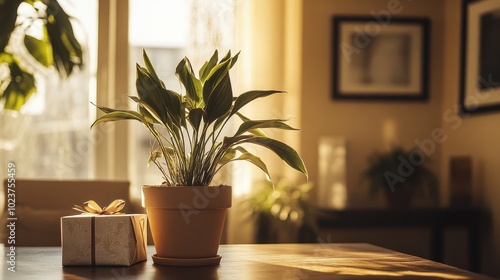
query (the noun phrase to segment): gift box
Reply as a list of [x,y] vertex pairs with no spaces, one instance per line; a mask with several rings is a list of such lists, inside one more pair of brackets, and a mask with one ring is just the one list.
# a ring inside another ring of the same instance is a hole
[[61,228],[62,266],[129,266],[138,262],[146,260],[147,256],[146,250],[147,242],[147,214],[141,214],[99,215],[94,214],[79,214],[81,215],[66,216],[61,218]]

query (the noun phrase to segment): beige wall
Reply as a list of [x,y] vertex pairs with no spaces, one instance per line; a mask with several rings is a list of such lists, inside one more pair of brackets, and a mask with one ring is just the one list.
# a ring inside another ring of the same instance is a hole
[[[384,130],[388,125],[396,128],[395,141],[407,148],[414,147],[415,141],[431,137],[434,130],[439,128],[446,129],[446,142],[436,145],[436,150],[431,156],[431,167],[439,174],[441,183],[441,201],[446,204],[448,197],[448,162],[451,155],[471,155],[474,160],[474,175],[475,201],[491,210],[493,223],[491,231],[484,237],[483,273],[499,276],[500,272],[494,265],[500,262],[500,206],[493,201],[500,196],[500,181],[498,149],[500,134],[497,130],[500,114],[475,115],[464,119],[456,130],[450,126],[457,123],[442,118],[444,114],[458,102],[459,89],[460,13],[461,0],[398,0],[403,10],[396,16],[427,16],[431,22],[430,77],[429,98],[428,102],[377,102],[332,100],[331,39],[331,18],[335,15],[370,15],[371,11],[378,12],[387,8],[387,4],[397,0],[278,0],[274,1],[256,0],[248,9],[257,12],[257,16],[244,22],[255,22],[250,30],[246,30],[247,44],[241,44],[248,56],[242,55],[242,65],[259,65],[274,64],[264,71],[252,71],[243,76],[251,87],[273,87],[283,89],[289,92],[287,99],[279,99],[256,109],[288,116],[301,116],[293,124],[301,128],[300,139],[286,137],[286,141],[299,150],[310,172],[310,181],[318,183],[318,141],[322,136],[344,136],[347,141],[347,180],[350,204],[356,206],[381,205],[382,201],[373,201],[367,198],[367,190],[358,186],[360,173],[367,167],[367,154],[387,148],[387,142],[384,138]],[[372,234],[367,238],[359,232],[335,232],[337,242],[349,242],[355,236],[389,247],[427,257],[428,232],[411,230],[391,233]],[[466,267],[466,247],[462,244],[466,239],[464,231],[448,231],[446,239],[449,243],[445,257],[453,265]],[[241,239],[241,234],[231,242],[251,242],[251,236]],[[400,243],[404,240],[414,240],[409,246],[407,242]],[[279,168],[273,164],[269,168]]]
[[[347,138],[347,181],[350,203],[355,206],[381,203],[366,200],[366,190],[357,186],[360,173],[366,166],[366,156],[374,150],[384,149],[387,145],[383,135],[384,127],[388,122],[396,126],[396,141],[406,147],[411,147],[416,139],[430,138],[434,129],[441,128],[445,130],[446,141],[436,145],[436,150],[431,157],[433,169],[439,174],[441,183],[441,201],[446,204],[449,196],[448,174],[450,156],[469,155],[473,158],[473,167],[474,203],[490,210],[492,226],[481,238],[483,247],[482,270],[485,274],[499,276],[500,250],[500,204],[495,202],[500,196],[500,159],[499,155],[500,131],[500,114],[496,113],[474,115],[462,118],[448,112],[458,103],[460,79],[460,46],[461,0],[435,0],[399,1],[403,8],[399,16],[422,16],[429,17],[431,21],[430,80],[430,99],[427,103],[405,102],[380,102],[340,101],[331,99],[332,79],[331,60],[331,17],[335,15],[369,15],[372,10],[376,12],[387,8],[388,0],[318,0],[314,1],[303,1],[302,81],[301,120],[302,124],[301,145],[302,154],[310,171],[310,180],[318,182],[318,140],[324,136],[339,136]],[[453,246],[447,253],[459,264],[464,262],[463,249],[458,254]],[[418,253],[418,246],[427,245],[415,243],[415,248],[405,248]],[[350,239],[346,235],[340,232],[337,237]]]
[[[487,114],[475,114],[468,117],[458,119],[456,114],[447,115],[446,119],[441,116],[441,124],[448,136],[448,140],[443,144],[441,158],[441,179],[445,186],[448,186],[449,160],[451,156],[468,155],[473,158],[473,187],[475,203],[482,206],[491,212],[491,227],[482,238],[483,242],[483,272],[490,275],[500,276],[500,228],[500,205],[497,201],[500,197],[500,145],[500,113],[489,113]],[[461,22],[460,7],[455,0],[446,0],[444,10],[444,44],[443,63],[444,67],[443,86],[443,101],[441,110],[443,114],[453,109],[458,100],[460,80],[460,31],[459,27]]]
[[[434,0],[400,1],[401,12],[397,16],[425,16],[430,18],[431,26],[430,75],[429,100],[425,102],[377,102],[332,100],[331,40],[332,36],[331,17],[337,15],[370,15],[371,10],[376,13],[387,8],[388,0],[317,0],[313,1],[303,1],[303,32],[302,106],[301,111],[302,121],[301,148],[304,159],[311,172],[310,177],[312,181],[318,182],[318,142],[321,137],[328,136],[346,137],[347,147],[347,183],[349,203],[354,206],[378,203],[367,198],[367,190],[359,186],[360,173],[367,167],[367,156],[375,150],[385,150],[389,144],[384,138],[384,127],[391,126],[395,127],[395,143],[409,149],[413,147],[416,139],[430,138],[433,130],[440,126],[440,116],[442,93],[442,67],[439,61],[442,54],[443,37],[442,20],[443,2]],[[439,146],[430,157],[432,161],[432,167],[437,173],[439,170]]]

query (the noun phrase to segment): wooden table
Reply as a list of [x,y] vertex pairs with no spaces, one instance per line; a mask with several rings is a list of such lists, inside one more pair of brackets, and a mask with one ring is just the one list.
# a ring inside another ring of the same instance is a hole
[[[57,247],[22,247],[16,249],[16,273],[7,271],[8,264],[4,260],[1,264],[3,279],[115,279],[234,279],[242,280],[251,279],[308,279],[358,279],[362,278],[375,279],[490,279],[484,276],[421,258],[404,254],[368,244],[343,244],[337,243],[319,244],[279,244],[221,245],[219,251],[222,258],[220,265],[212,267],[170,267],[154,265],[150,257],[154,252],[154,247],[148,247],[149,256],[148,260],[129,267],[61,267],[61,249]],[[6,250],[2,247],[4,257]]]
[[466,229],[468,233],[466,241],[467,245],[469,264],[468,269],[475,272],[480,272],[480,263],[481,259],[480,246],[480,238],[481,226],[489,223],[489,215],[482,208],[451,208],[438,207],[434,208],[417,208],[395,209],[386,208],[378,209],[349,209],[341,210],[321,209],[318,218],[318,227],[322,229],[363,228],[390,227],[396,228],[407,227],[422,227],[430,229],[430,258],[435,261],[439,262],[443,261],[444,234],[443,229],[448,228],[460,227]]

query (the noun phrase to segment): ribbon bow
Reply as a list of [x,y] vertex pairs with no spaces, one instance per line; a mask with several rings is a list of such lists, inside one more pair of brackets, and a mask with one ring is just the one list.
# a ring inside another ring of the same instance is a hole
[[116,214],[124,214],[120,212],[119,211],[123,209],[125,205],[125,201],[121,199],[116,199],[107,206],[103,208],[100,207],[95,201],[91,200],[87,201],[83,203],[83,207],[79,205],[74,205],[72,209],[73,209],[86,214],[111,215]]

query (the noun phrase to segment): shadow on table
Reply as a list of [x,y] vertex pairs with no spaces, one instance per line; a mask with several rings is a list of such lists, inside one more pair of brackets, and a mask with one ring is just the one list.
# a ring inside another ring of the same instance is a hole
[[212,280],[219,279],[217,270],[218,270],[220,266],[193,267],[176,267],[155,265],[150,262],[145,261],[128,267],[79,267],[75,266],[71,267],[63,267],[64,279],[70,278],[73,279],[113,279],[117,280],[132,279],[189,279]]

